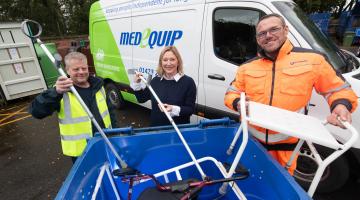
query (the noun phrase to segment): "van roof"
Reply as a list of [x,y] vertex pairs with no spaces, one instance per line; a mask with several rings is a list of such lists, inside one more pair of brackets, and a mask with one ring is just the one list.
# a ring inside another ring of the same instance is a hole
[[[102,8],[106,8],[111,7],[117,5],[134,3],[132,4],[143,4],[154,5],[161,4],[166,0],[101,0],[99,1],[102,6]],[[192,4],[208,3],[213,2],[217,2],[220,0],[191,0],[191,3]],[[252,0],[252,2],[260,2],[266,4],[273,1],[280,1],[278,0]],[[230,2],[234,2],[249,1],[247,0],[227,0],[226,1]],[[185,3],[190,1],[190,0],[173,0],[179,2],[183,2]],[[293,2],[293,0],[279,0],[282,1]]]

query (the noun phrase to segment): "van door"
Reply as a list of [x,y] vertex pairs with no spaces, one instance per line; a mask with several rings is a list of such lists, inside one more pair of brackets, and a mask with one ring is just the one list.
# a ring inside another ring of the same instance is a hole
[[[230,111],[224,104],[224,95],[229,85],[234,78],[238,66],[248,60],[256,56],[257,50],[257,45],[255,36],[256,32],[255,26],[259,19],[266,13],[270,13],[270,10],[262,4],[251,2],[220,2],[218,3],[211,3],[207,5],[206,29],[204,55],[202,68],[203,80],[198,88],[203,88],[204,97],[205,95],[204,104],[206,105],[205,114],[206,118],[212,118],[222,116],[228,116]],[[236,112],[233,112],[235,117]]]

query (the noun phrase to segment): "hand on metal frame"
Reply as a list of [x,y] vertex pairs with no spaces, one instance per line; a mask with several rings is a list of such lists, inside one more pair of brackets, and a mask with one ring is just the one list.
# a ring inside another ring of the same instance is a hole
[[73,82],[72,79],[65,76],[59,76],[55,84],[55,87],[56,91],[58,94],[62,94],[71,90],[70,88],[73,86]]
[[340,127],[344,129],[346,128],[343,123],[343,122],[347,122],[351,124],[352,120],[351,114],[346,107],[347,106],[341,105],[343,104],[338,104],[333,110],[332,112],[327,118],[328,123],[332,124],[332,125]]

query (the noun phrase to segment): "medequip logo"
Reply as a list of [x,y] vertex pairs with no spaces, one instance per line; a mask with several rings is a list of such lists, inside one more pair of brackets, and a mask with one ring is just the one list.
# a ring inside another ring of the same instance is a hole
[[142,32],[122,32],[120,36],[120,40],[119,44],[122,45],[138,45],[142,48],[146,48],[148,46],[152,49],[156,46],[160,47],[163,46],[170,46],[174,44],[174,42],[182,37],[183,33],[181,30],[176,30],[156,31],[152,31],[149,27]]

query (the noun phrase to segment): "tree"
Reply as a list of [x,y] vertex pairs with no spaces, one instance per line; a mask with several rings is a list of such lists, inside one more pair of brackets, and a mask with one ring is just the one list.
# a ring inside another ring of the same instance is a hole
[[64,14],[66,17],[65,21],[68,29],[67,28],[67,33],[70,34],[88,34],[88,24],[89,12],[91,4],[95,2],[97,0],[59,0],[59,1],[63,7],[62,9]]
[[60,6],[58,1],[48,0],[16,0],[12,1],[2,1],[0,4],[0,21],[6,22],[21,21],[25,19],[31,19],[39,22],[43,26],[44,35],[50,36],[59,35],[59,36],[63,35],[65,28],[65,24],[63,23],[64,19],[62,14],[60,11]]
[[302,9],[304,11],[309,14],[311,13],[318,12],[331,12],[335,18],[338,18],[343,11],[347,10],[351,10],[354,6],[356,2],[356,0],[344,1],[346,0],[305,0],[307,1],[301,0],[295,0],[295,1]]
[[50,0],[13,0],[11,1],[0,1],[0,22],[7,22],[22,21],[25,19],[31,19],[39,22],[43,28],[43,36],[60,36],[69,35],[88,34],[88,15],[91,4],[96,0],[56,0],[58,1]]

